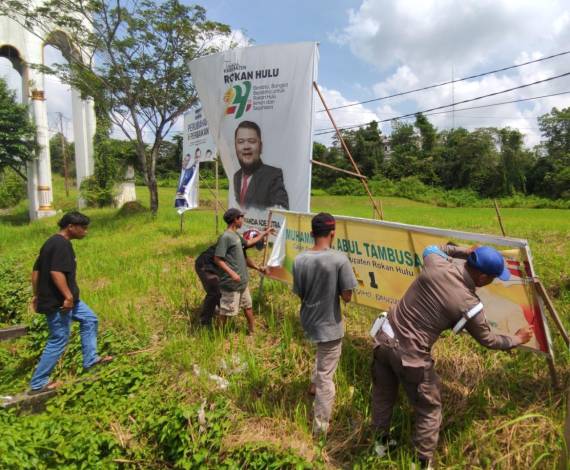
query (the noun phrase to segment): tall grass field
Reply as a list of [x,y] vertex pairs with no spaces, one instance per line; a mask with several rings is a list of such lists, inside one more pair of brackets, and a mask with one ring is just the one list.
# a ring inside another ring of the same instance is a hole
[[[307,392],[315,350],[304,337],[299,320],[299,301],[285,285],[265,279],[261,293],[259,276],[253,271],[251,282],[257,333],[247,337],[245,319],[242,315],[223,329],[203,330],[196,323],[204,293],[194,270],[194,259],[217,238],[211,194],[202,189],[203,208],[185,213],[182,226],[173,205],[175,188],[160,188],[160,210],[155,219],[146,211],[119,211],[115,209],[85,209],[92,221],[87,238],[74,242],[82,297],[100,317],[99,352],[117,356],[111,364],[89,373],[82,370],[79,338],[76,325],[67,351],[51,377],[66,382],[57,396],[48,401],[44,410],[0,410],[0,468],[14,469],[81,468],[89,469],[224,468],[332,468],[385,469],[408,468],[414,456],[410,437],[413,424],[412,410],[403,394],[395,412],[393,434],[401,444],[396,452],[380,459],[367,432],[370,415],[371,364],[372,348],[367,332],[376,312],[349,304],[344,310],[347,328],[341,361],[336,374],[337,393],[333,420],[327,440],[314,441],[311,435],[311,400]],[[553,390],[544,358],[526,351],[494,352],[481,348],[471,337],[446,335],[435,346],[436,368],[443,381],[444,418],[435,464],[442,469],[557,469],[562,450],[569,368],[568,351],[551,323],[561,390]],[[544,282],[566,327],[570,329],[570,211],[549,209],[503,209],[502,216],[508,236],[529,239],[536,271]],[[57,230],[55,217],[27,224],[25,203],[0,214],[0,298],[6,300],[6,279],[28,289],[29,272],[43,242]],[[19,339],[0,342],[0,396],[10,396],[25,390],[48,334],[44,319],[22,304],[31,292],[18,290],[18,315],[3,323],[26,323],[31,333]],[[494,208],[440,208],[399,198],[383,198],[382,203],[386,220],[500,235]],[[312,211],[372,218],[372,208],[366,197],[317,196],[312,199]],[[62,180],[55,179],[55,206],[64,210],[74,207],[77,193],[64,197]],[[137,187],[139,200],[146,206],[148,194],[144,187]]]

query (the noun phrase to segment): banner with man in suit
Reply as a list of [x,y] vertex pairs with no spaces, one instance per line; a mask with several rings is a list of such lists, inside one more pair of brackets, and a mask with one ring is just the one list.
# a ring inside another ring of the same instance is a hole
[[[194,83],[229,182],[228,207],[240,207],[245,213],[245,227],[264,228],[269,208],[277,208],[308,212],[310,205],[310,197],[313,115],[313,82],[316,78],[318,56],[315,42],[281,45],[238,48],[194,60],[189,65]],[[272,224],[277,228],[281,225],[278,217]]]

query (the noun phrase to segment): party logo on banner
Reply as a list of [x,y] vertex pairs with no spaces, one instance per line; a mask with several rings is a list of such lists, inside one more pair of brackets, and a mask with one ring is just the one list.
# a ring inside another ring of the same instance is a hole
[[243,114],[252,108],[252,101],[248,100],[251,89],[251,82],[246,81],[241,85],[235,85],[230,87],[224,94],[224,101],[227,106],[225,113],[227,115],[234,115],[235,119],[241,118]]

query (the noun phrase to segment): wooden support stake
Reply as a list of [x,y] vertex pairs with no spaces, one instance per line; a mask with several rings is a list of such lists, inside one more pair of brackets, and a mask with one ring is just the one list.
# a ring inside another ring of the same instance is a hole
[[570,338],[549,296],[544,286],[541,281],[537,277],[534,280],[535,285],[537,288],[556,326],[563,338],[565,342],[567,347],[570,348]]
[[495,209],[498,219],[501,230],[503,236],[507,236],[506,235],[505,229],[503,224],[501,215],[499,209],[496,199],[494,199],[494,205]]
[[219,178],[218,174],[219,156],[216,156],[215,163],[215,222],[216,228],[215,226],[216,237],[219,233],[219,210],[218,206],[219,198]]
[[[339,141],[345,152],[352,164],[355,171],[358,175],[362,175],[351,154],[336,124],[324,99],[316,82],[313,82],[313,85],[318,94],[321,101],[334,128]],[[367,183],[365,179],[361,178],[361,181],[378,216],[380,216],[380,211],[371,193]]]
[[[265,303],[264,294],[264,283],[265,275],[261,274],[260,282],[258,291],[260,300],[263,305]],[[263,254],[262,267],[265,267],[269,242],[268,241],[269,235],[267,235],[264,240],[264,250]],[[272,219],[272,212],[270,209],[268,216],[266,228],[270,228]]]
[[570,460],[570,389],[567,393],[566,406],[566,418],[564,430],[564,438],[565,444],[562,450],[559,465],[559,470],[566,470],[569,468]]
[[11,327],[0,329],[0,340],[7,340],[17,338],[23,336],[27,334],[27,327],[23,325],[17,325]]
[[549,369],[549,371],[551,378],[552,385],[554,390],[560,390],[560,385],[557,374],[553,357],[549,354],[547,358],[547,362]]
[[358,178],[366,180],[367,178],[365,175],[359,174],[343,169],[334,166],[329,164],[314,160],[311,160],[311,163],[341,172],[345,173]]
[[383,206],[382,201],[383,200],[379,200],[380,216],[381,220],[384,220]]
[[183,230],[183,226],[184,214],[186,212],[182,212],[180,215],[180,232],[181,234]]
[[[269,240],[269,235],[265,235],[267,236],[264,239],[264,246],[263,261],[262,266],[265,266],[266,262],[267,254],[269,243],[268,238]],[[270,209],[268,216],[266,228],[270,228],[271,227],[272,215],[273,215],[271,210]]]

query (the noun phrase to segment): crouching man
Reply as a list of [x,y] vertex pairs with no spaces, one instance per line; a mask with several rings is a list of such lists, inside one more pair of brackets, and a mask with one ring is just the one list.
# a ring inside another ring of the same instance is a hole
[[384,444],[392,443],[389,434],[393,408],[397,399],[399,383],[403,387],[415,411],[415,424],[413,434],[413,442],[421,468],[431,468],[431,461],[437,445],[442,418],[441,386],[431,354],[431,348],[444,330],[451,329],[457,333],[464,329],[482,345],[491,349],[508,350],[528,342],[532,336],[530,327],[519,329],[514,336],[498,335],[491,331],[483,312],[484,307],[476,293],[476,289],[490,284],[496,278],[507,281],[511,273],[506,269],[502,255],[492,247],[484,246],[473,249],[463,249],[449,244],[439,248],[431,245],[423,253],[424,269],[397,304],[390,311],[380,330],[376,335],[372,371],[373,390],[372,401],[372,426]]

